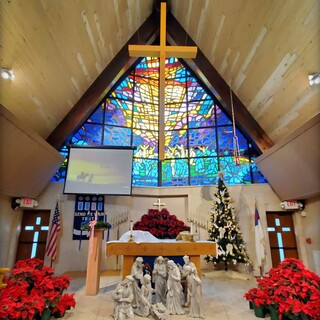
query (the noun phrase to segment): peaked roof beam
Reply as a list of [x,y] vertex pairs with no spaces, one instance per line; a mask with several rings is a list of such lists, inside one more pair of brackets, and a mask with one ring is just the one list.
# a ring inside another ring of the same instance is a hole
[[47,139],[47,142],[57,149],[59,149],[72,134],[81,127],[84,122],[91,114],[106,94],[112,87],[125,73],[134,63],[139,58],[129,58],[128,45],[133,43],[152,44],[159,35],[159,15],[155,10],[123,47],[82,96],[65,117],[52,132]]
[[[88,89],[65,117],[47,138],[47,142],[58,150],[74,132],[79,129],[85,120],[90,116],[104,96],[112,87],[124,74],[127,69],[133,65],[137,58],[129,58],[128,45],[137,43],[144,44],[152,44],[159,35],[159,13],[156,9],[134,35],[130,39]],[[228,85],[219,74],[199,48],[198,49],[197,57],[192,60],[186,59],[185,61],[190,68],[194,71],[201,80],[216,97],[229,115],[231,118],[231,110],[230,89]],[[263,152],[264,152],[274,145],[272,141],[236,95],[233,92],[233,100],[235,112],[236,124],[249,139]],[[186,32],[170,12],[167,13],[167,39],[169,43],[173,45],[190,46],[196,46],[195,42],[188,36]]]
[[[231,106],[230,91],[230,87],[224,80],[199,48],[196,58],[184,60],[186,63],[217,98],[231,118],[232,111]],[[252,116],[237,96],[233,92],[233,101],[235,113],[236,124],[249,139],[263,152],[264,152],[274,145],[272,141],[258,123]],[[175,45],[179,45],[196,46],[196,43],[191,39],[187,33],[171,13],[168,11],[167,20],[167,39],[170,44]]]

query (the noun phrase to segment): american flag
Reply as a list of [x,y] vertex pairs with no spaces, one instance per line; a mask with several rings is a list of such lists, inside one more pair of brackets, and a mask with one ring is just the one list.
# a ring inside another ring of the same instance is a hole
[[56,256],[57,248],[57,235],[60,230],[60,216],[58,203],[57,203],[55,208],[55,212],[53,217],[52,222],[51,228],[49,234],[49,238],[46,249],[46,254],[51,260],[55,260]]

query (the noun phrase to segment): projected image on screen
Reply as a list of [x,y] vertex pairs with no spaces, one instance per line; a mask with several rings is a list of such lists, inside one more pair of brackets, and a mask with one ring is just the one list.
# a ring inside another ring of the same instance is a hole
[[67,172],[64,189],[64,194],[86,194],[121,195],[131,195],[132,169],[133,148],[104,148],[82,147],[71,147],[69,153]]

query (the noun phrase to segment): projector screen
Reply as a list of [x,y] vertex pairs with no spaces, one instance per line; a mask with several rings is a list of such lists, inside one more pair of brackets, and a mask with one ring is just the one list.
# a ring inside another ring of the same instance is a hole
[[108,195],[131,195],[133,148],[129,147],[86,147],[72,146],[69,150],[68,164],[64,187],[64,194],[85,194]]

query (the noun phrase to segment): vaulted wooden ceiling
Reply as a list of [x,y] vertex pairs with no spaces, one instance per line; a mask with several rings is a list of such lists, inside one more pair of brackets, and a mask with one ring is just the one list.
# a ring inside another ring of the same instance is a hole
[[[320,1],[316,0],[236,0],[189,0],[170,0],[168,4],[168,30],[167,39],[170,44],[197,45],[200,51],[195,61],[186,61],[192,69],[200,74],[202,79],[221,101],[230,113],[230,98],[228,94],[228,85],[232,86],[235,96],[235,115],[241,127],[252,136],[259,148],[264,151],[316,115],[320,107],[320,85],[309,86],[307,74],[320,71]],[[0,78],[0,103],[55,147],[59,146],[66,137],[92,110],[101,98],[134,60],[129,58],[127,48],[128,43],[137,44],[151,43],[156,39],[159,26],[157,10],[160,1],[146,0],[37,0],[31,1],[14,0],[0,2],[0,55],[1,67],[12,68],[15,75],[14,82]]]

